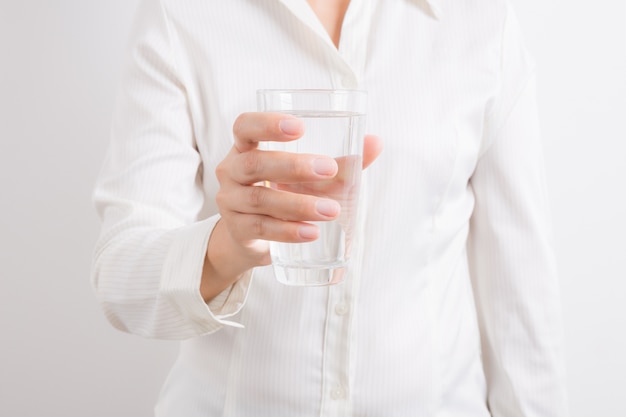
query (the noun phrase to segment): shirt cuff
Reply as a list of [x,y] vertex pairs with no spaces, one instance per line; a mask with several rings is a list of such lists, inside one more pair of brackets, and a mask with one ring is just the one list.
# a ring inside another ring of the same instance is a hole
[[221,216],[216,215],[204,220],[184,227],[178,230],[164,261],[161,279],[161,293],[181,315],[185,317],[199,335],[215,332],[225,326],[244,327],[240,324],[226,319],[238,313],[244,305],[252,277],[252,271],[248,271],[242,278],[221,293],[208,304],[203,299],[200,292],[200,286],[209,237]]

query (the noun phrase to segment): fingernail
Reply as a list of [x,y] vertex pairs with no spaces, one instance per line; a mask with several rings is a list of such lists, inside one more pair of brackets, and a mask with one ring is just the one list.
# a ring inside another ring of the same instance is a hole
[[340,209],[340,205],[336,201],[328,199],[321,199],[316,202],[316,209],[319,214],[329,217],[335,217],[339,213]]
[[325,158],[319,158],[314,160],[313,164],[313,168],[315,172],[319,175],[334,175],[337,170],[337,165],[335,159]]
[[298,233],[301,238],[308,239],[316,239],[318,236],[318,229],[316,226],[312,225],[303,225],[298,228]]
[[284,119],[279,122],[279,127],[284,134],[291,135],[296,135],[301,133],[303,129],[303,123],[299,119],[293,118]]

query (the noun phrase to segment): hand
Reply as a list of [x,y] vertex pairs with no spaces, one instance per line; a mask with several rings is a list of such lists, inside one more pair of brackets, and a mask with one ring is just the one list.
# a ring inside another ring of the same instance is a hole
[[[203,288],[207,289],[207,280],[226,288],[247,270],[255,266],[268,265],[270,261],[267,241],[306,242],[315,240],[319,233],[317,226],[307,223],[309,221],[327,221],[335,219],[340,214],[340,204],[335,200],[302,193],[298,193],[255,185],[262,181],[289,185],[302,183],[329,184],[338,172],[338,161],[327,156],[298,154],[258,150],[259,141],[295,141],[303,135],[304,124],[298,119],[281,113],[244,113],[238,117],[233,126],[235,141],[233,148],[215,170],[220,187],[216,198],[221,217],[210,238],[203,277]],[[383,148],[379,137],[367,135],[364,142],[363,167],[367,167],[378,155]],[[202,291],[205,299],[214,291]]]

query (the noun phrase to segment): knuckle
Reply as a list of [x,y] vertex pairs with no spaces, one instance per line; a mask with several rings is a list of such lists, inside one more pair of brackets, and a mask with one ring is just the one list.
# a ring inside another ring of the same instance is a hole
[[310,197],[302,194],[297,194],[297,199],[295,202],[295,210],[301,218],[310,218],[315,215],[312,215],[315,211],[314,203]]
[[267,230],[265,222],[263,217],[261,216],[254,216],[251,229],[255,236],[260,237],[264,237],[266,234]]
[[216,166],[215,171],[215,175],[219,182],[222,182],[227,176],[228,170],[228,166],[226,162],[222,161]]
[[284,216],[290,220],[299,221],[311,220],[316,219],[314,203],[311,198],[312,197],[303,194],[295,193],[289,193],[288,200],[285,200],[283,207],[287,214]]
[[290,174],[294,178],[305,178],[309,171],[307,164],[302,162],[301,158],[295,156],[292,158],[290,158],[288,163],[287,168]]
[[257,152],[250,151],[243,154],[242,169],[243,174],[248,177],[254,177],[256,173],[258,173],[261,167],[261,162],[259,156]]
[[233,213],[229,213],[228,215],[222,213],[222,218],[225,222],[227,229],[232,238],[236,241],[241,241],[245,238],[240,227],[237,226],[242,224],[236,220],[239,216]]
[[238,138],[242,135],[245,130],[245,128],[247,113],[241,113],[235,120],[233,124],[233,135]]
[[219,190],[216,194],[215,196],[215,200],[218,207],[222,210],[226,207],[227,199],[227,198],[224,191],[223,190]]
[[282,133],[279,127],[279,121],[273,117],[267,117],[266,122],[262,127],[262,134],[266,137],[271,138],[269,137],[281,136]]
[[248,193],[248,204],[253,208],[258,208],[263,206],[265,201],[266,195],[265,191],[266,191],[263,187],[259,186],[250,186]]

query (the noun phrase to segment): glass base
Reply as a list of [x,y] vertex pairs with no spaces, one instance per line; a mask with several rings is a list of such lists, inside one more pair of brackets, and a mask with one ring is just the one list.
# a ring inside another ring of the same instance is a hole
[[327,268],[314,268],[288,267],[277,265],[273,265],[274,273],[278,281],[283,284],[293,286],[324,286],[337,284],[343,281],[345,271],[345,267]]

